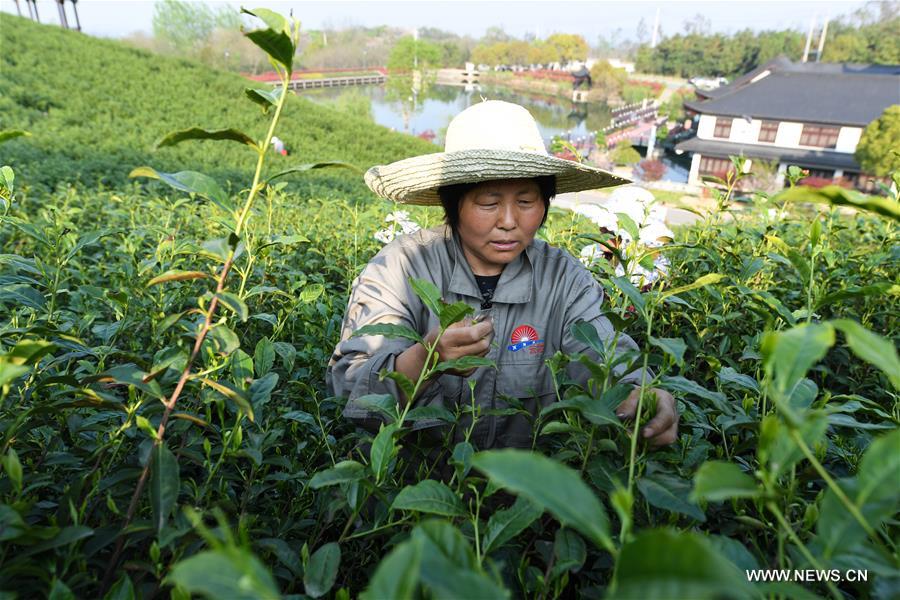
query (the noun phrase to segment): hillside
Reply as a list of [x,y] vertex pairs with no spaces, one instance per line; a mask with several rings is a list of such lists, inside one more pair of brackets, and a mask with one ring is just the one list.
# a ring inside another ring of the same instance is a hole
[[[130,169],[147,163],[163,171],[196,170],[245,186],[255,162],[252,152],[236,143],[190,142],[177,147],[153,151],[154,142],[170,131],[196,126],[212,129],[234,127],[257,139],[263,137],[268,120],[259,109],[244,98],[243,89],[252,84],[238,75],[210,69],[197,63],[155,55],[114,41],[99,39],[5,14],[0,34],[0,71],[0,129],[26,129],[33,135],[0,146],[0,161],[13,166],[23,183],[45,189],[76,181],[91,187],[99,183],[116,187],[125,183]],[[298,97],[291,97],[276,134],[285,141],[292,155],[286,158],[273,157],[268,168],[278,171],[292,164],[328,160],[343,160],[362,168],[437,149],[431,144],[386,129],[354,115],[335,112]],[[360,192],[366,190],[359,177],[337,172],[316,174],[310,179],[330,189]]]

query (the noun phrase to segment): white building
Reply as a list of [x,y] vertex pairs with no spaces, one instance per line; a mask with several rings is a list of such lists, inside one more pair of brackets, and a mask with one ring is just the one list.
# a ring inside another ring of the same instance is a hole
[[698,100],[684,103],[687,110],[698,115],[695,137],[679,143],[675,150],[692,153],[689,183],[698,184],[702,175],[723,176],[732,166],[728,156],[743,156],[749,159],[749,168],[752,173],[754,159],[777,162],[780,173],[792,164],[809,170],[811,177],[837,180],[842,178],[862,189],[872,189],[874,179],[862,173],[853,155],[865,126],[880,116],[888,106],[900,103],[900,66],[812,63],[794,63],[780,56],[726,86],[707,91],[697,90]]

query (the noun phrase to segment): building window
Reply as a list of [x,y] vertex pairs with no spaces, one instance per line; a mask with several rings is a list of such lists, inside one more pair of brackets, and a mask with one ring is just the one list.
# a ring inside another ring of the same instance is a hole
[[799,144],[802,146],[807,146],[825,148],[835,148],[840,130],[838,127],[811,125],[804,123]]
[[699,170],[699,175],[710,175],[725,179],[728,172],[734,170],[734,166],[730,160],[726,158],[718,158],[701,155]]
[[779,121],[773,121],[763,120],[761,124],[758,140],[760,142],[775,142],[779,125]]
[[715,126],[713,137],[727,139],[730,137],[733,119],[729,117],[716,117]]

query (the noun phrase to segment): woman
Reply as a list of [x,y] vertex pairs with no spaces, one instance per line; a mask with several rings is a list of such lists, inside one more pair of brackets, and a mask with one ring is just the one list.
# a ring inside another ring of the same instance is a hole
[[[475,308],[490,309],[490,319],[457,323],[440,338],[437,351],[442,361],[467,356],[486,356],[496,362],[498,369],[479,368],[471,372],[442,374],[412,400],[416,406],[438,405],[453,411],[458,404],[472,404],[495,414],[478,419],[469,440],[477,447],[531,447],[532,431],[529,417],[500,409],[519,406],[534,415],[557,398],[551,375],[544,361],[557,352],[597,354],[572,336],[570,327],[580,319],[592,324],[606,343],[615,338],[617,354],[638,349],[625,333],[616,333],[602,313],[603,291],[587,270],[569,254],[533,238],[547,216],[550,200],[555,194],[618,185],[628,181],[601,170],[548,155],[534,118],[521,105],[489,100],[469,107],[453,119],[447,130],[445,152],[420,156],[369,169],[365,178],[370,188],[381,196],[401,203],[443,205],[447,225],[397,237],[372,259],[353,284],[340,341],[329,364],[327,378],[332,394],[349,398],[344,416],[364,422],[378,417],[354,402],[366,394],[402,395],[392,380],[378,378],[381,370],[400,372],[417,381],[427,355],[424,345],[407,340],[370,336],[351,337],[353,332],[366,324],[393,323],[416,329],[430,344],[439,332],[439,323],[410,288],[409,278],[425,278],[439,287],[446,302],[465,301]],[[643,429],[642,435],[655,445],[671,443],[677,438],[677,419],[673,396],[657,388],[657,414]],[[620,419],[634,415],[638,397],[637,389],[617,408]],[[577,362],[568,367],[569,376],[584,384],[591,374]],[[639,385],[642,373],[638,370],[625,375],[621,381]],[[415,428],[441,425],[436,422],[418,421]],[[457,439],[467,427],[464,422],[457,429]]]

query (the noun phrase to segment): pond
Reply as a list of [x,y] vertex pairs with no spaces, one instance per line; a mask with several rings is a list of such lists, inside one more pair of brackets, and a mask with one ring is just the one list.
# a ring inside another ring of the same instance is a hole
[[[362,86],[305,90],[297,92],[315,102],[330,104],[349,98],[368,101],[372,117],[379,125],[432,140],[442,146],[445,131],[452,118],[467,107],[484,99],[510,101],[526,107],[535,118],[547,146],[556,135],[589,145],[595,132],[607,126],[611,120],[610,107],[605,103],[573,103],[553,97],[526,93],[496,86],[480,86],[475,89],[446,85],[430,85],[425,93],[413,94],[410,86],[401,84],[400,80],[392,80],[385,86]],[[682,161],[672,156],[663,156],[661,160],[669,166],[663,179],[668,181],[687,182],[687,172]]]

